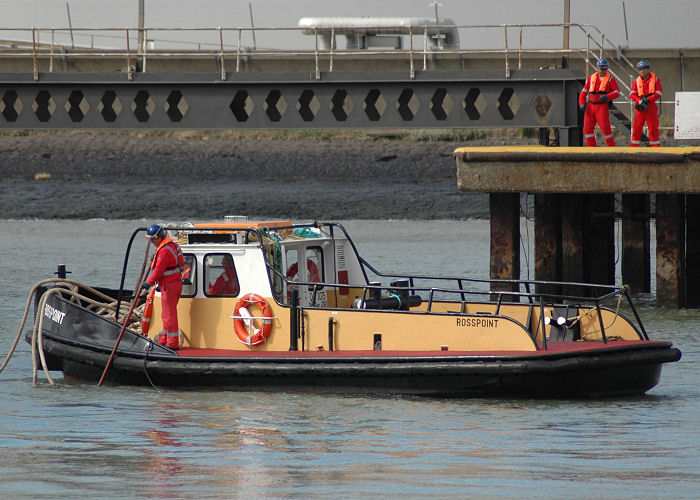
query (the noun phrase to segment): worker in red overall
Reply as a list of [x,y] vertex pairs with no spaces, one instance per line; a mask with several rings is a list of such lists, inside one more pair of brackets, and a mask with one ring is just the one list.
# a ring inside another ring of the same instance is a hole
[[596,122],[601,130],[607,146],[614,147],[615,143],[609,119],[609,109],[613,100],[621,95],[617,82],[608,70],[608,59],[602,58],[597,61],[598,71],[590,76],[579,96],[579,106],[581,110],[585,110],[583,130],[583,135],[587,146],[596,147],[595,128]]
[[639,74],[631,86],[630,99],[635,102],[635,108],[630,146],[635,147],[639,147],[644,123],[646,122],[648,130],[649,142],[650,147],[660,147],[659,132],[659,123],[658,110],[656,101],[660,99],[662,95],[662,88],[660,80],[655,74],[650,71],[650,64],[646,59],[642,59],[637,63],[636,68]]
[[184,258],[179,245],[166,235],[165,230],[160,226],[155,224],[146,228],[146,236],[156,248],[150,268],[150,274],[142,286],[147,289],[157,284],[161,292],[163,332],[158,336],[158,343],[172,349],[179,349],[179,330],[177,312],[177,305],[182,292],[181,272],[184,267]]
[[222,266],[224,270],[211,287],[209,293],[212,295],[238,295],[240,288],[236,272],[234,266],[232,255],[227,254],[222,257]]

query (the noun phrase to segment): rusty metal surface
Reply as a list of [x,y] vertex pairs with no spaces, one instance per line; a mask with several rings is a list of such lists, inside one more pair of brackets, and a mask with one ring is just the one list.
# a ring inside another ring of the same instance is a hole
[[[560,195],[561,235],[562,273],[561,280],[571,282],[581,282],[585,281],[583,261],[583,230],[585,223],[583,210],[584,202],[582,195],[576,194]],[[569,287],[562,292],[566,294],[580,295],[581,291],[575,287]]]
[[[535,217],[535,279],[545,281],[561,279],[561,268],[562,264],[561,251],[561,220],[558,215],[560,195],[537,194],[534,201]],[[554,285],[542,284],[537,287],[538,293],[552,294],[561,293]]]
[[678,195],[656,195],[656,248],[657,262],[656,269],[657,285],[656,289],[657,305],[672,308],[681,308],[685,306],[685,255],[684,196]]
[[[490,232],[491,236],[490,247],[490,277],[494,279],[520,279],[520,198],[518,194],[505,194],[495,193],[490,195],[489,201],[490,205]],[[492,283],[491,290],[496,291],[517,291],[517,285]],[[517,297],[511,297],[507,300],[517,300]]]
[[456,151],[458,187],[462,191],[483,192],[576,193],[661,193],[700,194],[700,148],[659,148],[654,153],[636,148],[595,148],[550,148],[533,146],[520,148],[515,147],[499,148],[461,148]]

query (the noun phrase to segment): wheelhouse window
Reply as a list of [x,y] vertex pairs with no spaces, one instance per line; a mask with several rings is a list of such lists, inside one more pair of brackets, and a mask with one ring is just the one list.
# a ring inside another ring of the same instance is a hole
[[206,254],[204,261],[204,272],[205,294],[211,296],[225,296],[234,297],[239,295],[240,291],[240,287],[234,261],[232,255],[227,253]]
[[196,293],[196,285],[197,281],[196,276],[196,260],[194,254],[184,254],[184,265],[182,273],[182,282],[183,286],[181,295],[184,297],[193,297]]
[[323,266],[322,252],[321,247],[315,246],[306,248],[306,257],[308,276],[308,281],[315,282],[322,282],[324,273]]
[[[324,273],[323,264],[323,253],[321,247],[317,246],[302,248],[289,248],[286,253],[287,270],[286,275],[289,281],[314,282],[322,282]],[[300,254],[304,256],[300,260]]]

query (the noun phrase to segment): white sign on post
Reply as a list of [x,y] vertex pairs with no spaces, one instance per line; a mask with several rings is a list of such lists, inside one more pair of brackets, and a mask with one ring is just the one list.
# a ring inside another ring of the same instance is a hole
[[675,116],[674,139],[700,139],[700,92],[675,92]]

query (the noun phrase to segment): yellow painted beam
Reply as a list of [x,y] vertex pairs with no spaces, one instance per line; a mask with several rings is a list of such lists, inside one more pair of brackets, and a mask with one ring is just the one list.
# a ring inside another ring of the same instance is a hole
[[500,147],[465,147],[454,150],[457,166],[458,188],[463,191],[487,192],[574,193],[652,193],[691,194],[700,193],[700,148],[673,147],[655,148],[636,148],[626,147],[602,148],[526,146],[504,146]]

